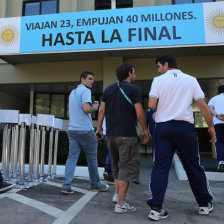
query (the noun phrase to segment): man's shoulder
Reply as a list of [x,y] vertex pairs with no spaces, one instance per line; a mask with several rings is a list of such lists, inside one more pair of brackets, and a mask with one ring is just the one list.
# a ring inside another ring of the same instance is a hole
[[106,88],[104,92],[109,92],[114,89],[115,89],[117,84],[115,83],[112,84],[107,87]]

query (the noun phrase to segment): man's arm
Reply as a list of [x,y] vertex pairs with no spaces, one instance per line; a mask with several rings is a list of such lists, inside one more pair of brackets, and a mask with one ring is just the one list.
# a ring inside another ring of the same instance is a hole
[[95,135],[95,136],[97,140],[100,139],[101,139],[98,135],[102,136],[102,125],[105,114],[105,102],[101,101],[100,107],[98,115],[98,122],[97,129]]
[[149,97],[148,106],[150,109],[156,111],[157,107],[157,105],[158,99],[154,97]]
[[91,113],[97,111],[99,107],[99,104],[92,104],[87,102],[83,104],[83,109],[85,113]]
[[143,130],[142,131],[140,138],[141,138],[141,142],[142,144],[146,144],[149,140],[149,135],[147,125],[145,113],[143,109],[142,103],[140,102],[134,104],[136,112],[137,117],[139,122],[142,127]]
[[208,127],[209,131],[210,136],[211,134],[211,138],[210,142],[214,141],[215,139],[216,134],[215,131],[211,115],[208,107],[204,99],[200,98],[202,99],[197,100],[196,102],[199,107],[200,110],[209,128]]
[[224,121],[224,114],[219,114],[217,113],[212,105],[210,105],[208,106],[211,113],[211,114],[220,120]]

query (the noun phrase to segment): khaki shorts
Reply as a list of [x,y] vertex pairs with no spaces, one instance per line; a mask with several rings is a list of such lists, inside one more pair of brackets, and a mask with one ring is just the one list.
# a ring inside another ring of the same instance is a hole
[[113,175],[114,179],[117,179],[125,181],[134,181],[138,180],[139,176],[140,154],[139,156],[138,138],[136,137],[109,137],[108,140],[109,150],[112,162],[113,170]]

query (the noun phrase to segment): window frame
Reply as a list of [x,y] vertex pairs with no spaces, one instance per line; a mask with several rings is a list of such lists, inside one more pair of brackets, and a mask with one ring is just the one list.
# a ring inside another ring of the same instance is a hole
[[[59,0],[23,0],[22,12],[22,16],[25,16],[25,12],[26,4],[29,3],[33,3],[38,2],[40,3],[39,14],[37,15],[49,15],[47,14],[41,14],[42,6],[42,2],[46,2],[50,1],[48,2],[52,1],[56,2],[56,13],[59,13]],[[29,15],[27,16],[31,16],[33,15]]]
[[[130,7],[131,6],[125,7],[120,7],[118,8],[117,5],[119,5],[118,1],[120,0],[115,0],[115,9],[127,8],[133,8],[134,2],[133,4],[133,0],[128,0],[131,2],[132,6]],[[96,7],[97,3],[96,5],[97,0],[95,0],[94,6],[95,10],[105,10],[112,9],[113,1],[114,0],[110,0],[110,8],[106,8],[102,9],[104,8],[96,9]],[[121,3],[120,3],[121,5],[123,4]]]

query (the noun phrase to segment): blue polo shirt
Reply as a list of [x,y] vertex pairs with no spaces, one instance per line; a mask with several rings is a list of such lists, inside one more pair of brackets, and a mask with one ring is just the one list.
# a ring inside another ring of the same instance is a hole
[[92,123],[91,113],[85,113],[83,109],[83,104],[86,103],[91,103],[91,90],[84,85],[82,84],[80,84],[79,86],[70,93],[69,100],[69,126],[68,130],[83,131],[87,131],[94,130]]

